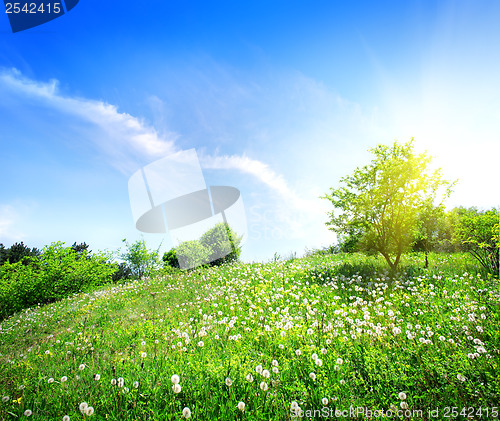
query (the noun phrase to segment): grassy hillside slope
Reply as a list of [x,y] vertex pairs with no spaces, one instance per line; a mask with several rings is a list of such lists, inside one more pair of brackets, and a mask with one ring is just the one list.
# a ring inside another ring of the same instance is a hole
[[[190,418],[196,420],[287,420],[297,413],[304,419],[343,419],[350,407],[357,408],[359,419],[366,419],[370,411],[385,411],[378,419],[435,419],[427,410],[439,408],[443,420],[445,407],[474,408],[475,419],[495,419],[491,408],[498,405],[499,281],[485,278],[465,255],[431,256],[431,268],[423,270],[422,256],[409,256],[403,264],[406,273],[390,280],[380,259],[351,255],[325,255],[265,264],[237,264],[108,287],[20,313],[0,323],[0,419],[71,420],[176,420]],[[467,419],[468,410],[453,419]]]

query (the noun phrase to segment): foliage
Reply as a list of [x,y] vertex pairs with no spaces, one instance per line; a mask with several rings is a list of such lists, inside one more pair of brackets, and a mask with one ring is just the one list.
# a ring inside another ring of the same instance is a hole
[[185,268],[190,269],[208,263],[211,251],[197,240],[191,240],[180,243],[176,248],[175,251],[178,262],[181,268]]
[[179,268],[179,262],[178,262],[175,248],[173,248],[168,251],[169,252],[165,252],[162,258],[163,262],[164,262],[164,266],[169,266],[175,268]]
[[[22,242],[13,244],[10,248],[5,248],[3,244],[0,244],[0,265],[2,265],[8,261],[11,263],[21,262],[26,257],[35,257],[39,255],[40,251],[36,248],[29,248]],[[25,260],[26,265],[29,259]]]
[[455,234],[457,238],[465,248],[469,252],[492,274],[498,274],[499,270],[499,210],[494,208],[486,211],[479,211],[474,208],[463,210],[455,229]]
[[22,309],[38,304],[43,304],[53,302],[77,292],[110,282],[112,275],[117,269],[107,263],[109,256],[87,256],[86,251],[77,254],[72,247],[63,247],[63,243],[54,243],[44,248],[39,257],[27,257],[29,264],[24,264],[20,261],[13,263],[8,262],[0,267],[0,318],[4,318]]
[[226,223],[219,223],[204,233],[200,239],[200,243],[210,251],[209,257],[210,265],[215,266],[223,264],[223,263],[237,261],[241,253],[241,245],[242,237],[239,237],[233,229]]
[[126,246],[126,251],[120,255],[120,258],[124,260],[128,267],[132,272],[133,276],[140,279],[144,276],[151,276],[160,265],[159,254],[160,245],[156,251],[149,251],[147,247],[144,239],[138,240],[130,245],[124,238],[123,241]]
[[414,235],[418,222],[419,214],[427,207],[432,207],[438,196],[438,189],[446,187],[445,198],[451,191],[452,183],[443,180],[439,170],[430,173],[429,166],[431,159],[426,153],[416,154],[413,150],[413,137],[407,144],[394,143],[392,147],[380,145],[370,150],[375,156],[370,164],[356,169],[352,175],[341,178],[341,186],[336,189],[332,188],[323,198],[331,201],[338,213],[329,212],[330,221],[326,224],[340,236],[350,236],[354,234],[358,237],[357,246],[361,250],[380,253],[384,258],[392,270],[396,269],[403,253],[409,250],[414,240]]

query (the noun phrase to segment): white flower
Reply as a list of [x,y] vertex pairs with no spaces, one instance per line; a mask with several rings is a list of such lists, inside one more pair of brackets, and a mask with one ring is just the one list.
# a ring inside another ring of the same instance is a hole
[[340,380],[340,384],[343,385],[345,384],[345,380],[341,379],[343,380]]
[[27,417],[31,416],[32,415],[32,411],[28,409],[24,411],[24,415]]
[[263,370],[262,375],[263,377],[268,378],[270,377],[270,372],[267,370]]
[[143,340],[141,343],[142,346],[145,346],[146,344],[145,340],[144,342]]
[[342,365],[343,364],[343,360],[340,358],[339,357],[336,361],[336,362],[338,365]]
[[278,374],[279,372],[279,371],[278,367],[273,367],[272,370],[274,374]]
[[311,357],[314,361],[318,358],[318,355],[315,353],[313,353]]
[[253,382],[254,379],[252,375],[250,374],[249,373],[246,377],[246,380],[249,382]]
[[318,358],[318,359],[315,360],[316,365],[318,366],[322,366],[323,362],[322,360]]
[[4,403],[8,402],[10,398],[8,397],[10,396],[3,396],[2,398],[2,402]]
[[316,378],[316,374],[313,372],[312,371],[309,375],[310,378],[314,381]]
[[178,384],[180,381],[180,379],[178,375],[177,374],[173,374],[171,378],[171,382],[174,384]]
[[240,411],[244,411],[245,407],[245,403],[241,401],[240,401],[237,406],[237,407]]
[[407,396],[404,392],[400,392],[398,396],[400,400],[406,400]]
[[86,415],[90,416],[93,415],[94,411],[94,408],[90,406],[88,407],[87,407],[85,411]]
[[85,364],[80,364],[82,365],[79,365],[78,369],[81,371],[83,371],[85,368]]
[[100,374],[95,374],[94,379],[96,380],[94,381],[99,381],[100,379]]
[[63,376],[61,379],[61,383],[68,381],[67,380],[67,376]]
[[279,364],[277,360],[273,360],[272,363],[273,366],[277,367]]
[[187,407],[185,407],[182,412],[182,416],[185,418],[190,418],[191,416],[191,410]]
[[133,383],[133,387],[137,389],[139,387],[139,383],[140,382],[136,381]]
[[322,404],[325,406],[327,405],[329,401],[328,400],[327,398],[323,398],[322,400]]
[[257,365],[256,370],[257,373],[262,374],[263,369],[261,365]]
[[313,331],[310,327],[308,330],[307,328],[307,333],[308,335],[312,335],[313,333]]
[[266,382],[264,382],[264,381],[260,383],[260,389],[264,391],[267,391],[268,390],[268,386]]
[[403,400],[400,404],[400,407],[403,409],[408,409],[408,404],[404,401]]
[[232,386],[233,382],[231,378],[227,377],[225,380],[226,387],[227,386],[229,387]]
[[79,408],[82,413],[85,412],[88,407],[88,404],[86,402],[82,402],[81,404],[80,402]]
[[142,352],[141,355],[142,358],[146,358],[147,357],[147,353],[146,352]]
[[295,352],[297,356],[300,356],[301,354],[301,350],[299,349],[298,348]]
[[49,385],[50,384],[54,382],[54,378],[49,378],[48,381]]
[[204,342],[203,341],[199,341],[198,344],[199,347],[203,347],[204,346]]
[[175,393],[179,393],[181,392],[181,388],[180,384],[177,383],[172,386],[172,388],[174,392]]
[[327,349],[323,348],[322,347],[321,352],[324,356],[327,352]]
[[63,421],[70,421],[70,417],[67,415],[66,414],[63,418]]
[[458,374],[457,377],[457,379],[463,382],[467,379],[461,374]]

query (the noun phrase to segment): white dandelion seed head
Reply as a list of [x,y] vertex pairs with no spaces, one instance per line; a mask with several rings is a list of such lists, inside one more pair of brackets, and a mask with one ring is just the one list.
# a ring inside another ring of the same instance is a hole
[[260,389],[264,391],[267,391],[268,390],[268,386],[266,382],[264,382],[264,381],[260,383]]
[[322,398],[322,403],[324,406],[328,405],[328,401],[329,402],[327,398]]
[[314,381],[316,378],[316,374],[313,372],[312,371],[309,375],[310,378]]
[[78,368],[81,372],[82,371],[85,369],[85,364],[80,364]]
[[172,388],[175,394],[176,393],[180,393],[181,391],[181,385],[177,383],[173,385]]
[[265,378],[269,378],[270,376],[270,372],[267,370],[263,370],[262,372],[262,376]]
[[187,407],[185,407],[182,412],[182,416],[185,418],[190,418],[191,416],[191,410]]
[[2,402],[5,403],[9,401],[10,397],[8,396],[3,396],[2,398]]
[[65,415],[62,420],[63,421],[70,421],[70,417],[67,415]]
[[299,356],[301,355],[301,350],[299,349],[298,348],[295,352],[296,355]]
[[94,411],[94,408],[90,406],[86,408],[85,412],[87,416],[89,416],[93,415]]
[[180,378],[177,374],[173,374],[171,378],[171,382],[174,384],[178,384],[180,382]]
[[28,409],[24,411],[24,416],[28,417],[32,415],[32,411]]
[[404,392],[400,392],[398,395],[399,399],[402,400],[406,400],[407,396]]
[[250,374],[249,373],[246,377],[246,380],[249,382],[253,382],[254,379],[252,375]]
[[256,372],[260,374],[262,374],[263,369],[261,365],[257,365],[256,368]]
[[229,387],[232,386],[233,382],[231,378],[227,377],[225,380],[226,387],[227,386]]
[[240,401],[237,406],[237,407],[240,411],[244,411],[245,407],[245,403],[241,401]]
[[88,404],[86,402],[82,402],[81,404],[80,402],[79,408],[82,413],[88,408]]

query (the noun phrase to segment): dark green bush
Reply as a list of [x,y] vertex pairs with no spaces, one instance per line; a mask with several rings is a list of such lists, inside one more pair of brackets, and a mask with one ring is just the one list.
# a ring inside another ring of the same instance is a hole
[[111,282],[113,273],[117,270],[116,266],[110,265],[107,256],[93,255],[89,256],[85,250],[77,252],[71,247],[63,247],[63,243],[54,243],[49,246],[45,247],[40,255],[36,257],[27,257],[29,264],[21,262],[12,263],[8,262],[0,267],[0,318],[5,318],[21,310],[37,304],[46,304],[66,297],[76,292],[88,290],[95,286]]

